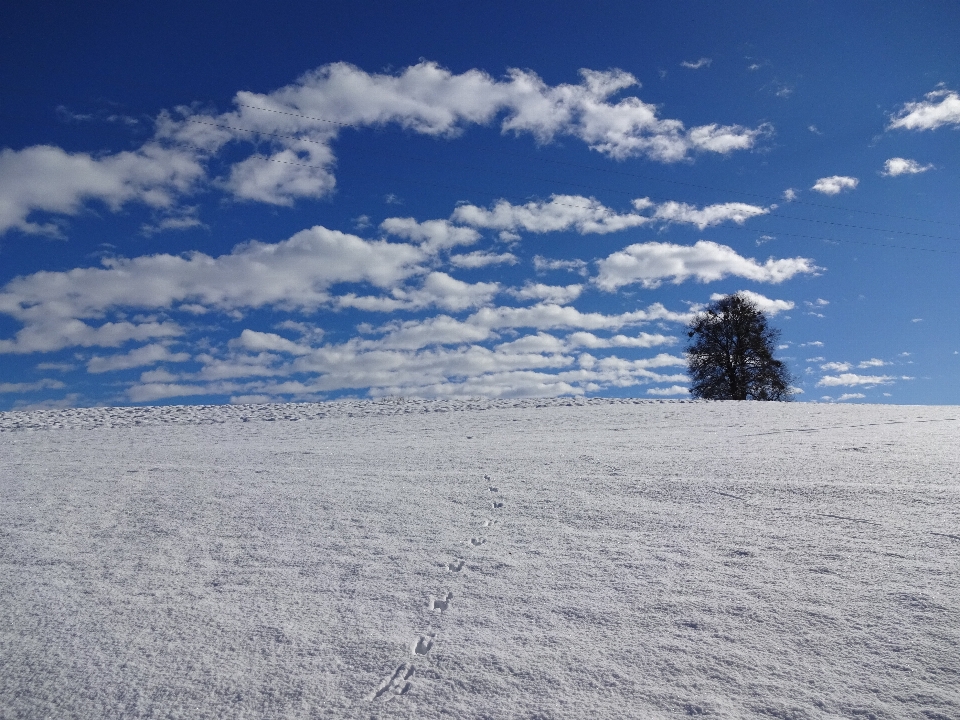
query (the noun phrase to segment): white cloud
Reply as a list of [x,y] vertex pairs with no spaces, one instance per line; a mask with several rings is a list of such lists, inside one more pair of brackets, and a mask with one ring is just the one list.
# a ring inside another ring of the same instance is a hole
[[[0,340],[0,353],[46,351],[74,345],[115,347],[127,341],[179,336],[183,331],[176,323],[164,321],[133,323],[126,320],[91,327],[81,320],[102,318],[105,313],[123,308],[171,310],[182,304],[223,311],[270,306],[286,309],[313,309],[330,301],[328,288],[339,283],[368,283],[380,288],[396,288],[400,281],[423,272],[424,250],[407,244],[372,241],[317,226],[277,243],[248,242],[236,246],[231,253],[216,258],[197,252],[182,257],[166,254],[104,260],[103,268],[78,268],[65,272],[42,272],[12,280],[0,290],[0,312],[25,324],[13,340]],[[422,291],[437,297],[463,288],[437,277]]]
[[564,135],[579,138],[595,151],[617,159],[642,156],[669,164],[702,152],[724,154],[752,148],[770,128],[711,124],[687,128],[681,120],[660,118],[658,108],[634,96],[614,97],[639,83],[633,75],[617,69],[605,71],[581,70],[579,84],[548,85],[532,71],[512,69],[500,81],[475,68],[456,75],[434,63],[424,61],[394,74],[372,74],[346,63],[333,63],[304,74],[293,83],[266,94],[241,91],[234,96],[234,111],[212,115],[184,105],[157,117],[154,137],[136,150],[98,157],[47,146],[0,150],[0,233],[16,227],[26,233],[58,234],[57,224],[28,219],[34,211],[75,215],[87,201],[103,201],[113,210],[134,200],[165,209],[207,177],[206,161],[227,146],[268,149],[239,158],[215,184],[239,199],[285,206],[301,198],[320,198],[335,190],[333,142],[342,129],[396,124],[418,134],[452,138],[472,124],[488,125],[499,118],[503,133],[530,134],[544,144]]
[[769,259],[762,264],[753,259],[742,257],[730,247],[702,240],[691,246],[654,242],[634,244],[599,261],[599,273],[595,281],[602,290],[612,291],[627,284],[640,283],[647,288],[657,288],[665,279],[677,284],[691,278],[704,282],[716,281],[730,275],[747,278],[759,282],[779,283],[799,273],[814,273],[819,269],[807,258]]
[[[580,347],[595,349],[618,347],[649,348],[661,345],[675,345],[678,340],[674,337],[643,332],[636,336],[628,336],[620,334],[609,337],[599,337],[590,332],[578,331],[567,336],[564,343],[566,349],[570,350]],[[681,358],[678,363],[683,365],[686,361]],[[660,355],[660,359],[673,356]]]
[[787,202],[791,202],[795,200],[799,197],[799,193],[796,189],[792,188],[785,189],[782,194],[782,198]]
[[821,369],[830,372],[846,372],[852,369],[852,364],[845,362],[830,362],[820,365]]
[[818,179],[811,189],[826,195],[836,195],[845,190],[851,190],[857,187],[860,181],[856,178],[847,176],[831,176]]
[[825,307],[831,303],[823,298],[819,298],[814,301],[804,301],[804,304],[811,308],[815,307],[820,308]]
[[587,263],[579,259],[570,260],[550,259],[538,255],[533,258],[535,270],[539,273],[554,270],[562,270],[570,272],[575,272],[582,275],[588,274]]
[[688,396],[690,391],[688,387],[677,385],[673,385],[673,386],[661,388],[651,388],[646,390],[647,395],[660,396]]
[[254,154],[232,166],[225,186],[237,199],[262,202],[282,206],[292,206],[297,198],[320,198],[334,191],[336,181],[331,169],[334,163],[333,153],[328,147],[312,143],[296,143],[296,149],[286,148],[268,155]]
[[886,160],[884,170],[881,174],[887,177],[893,177],[905,174],[917,174],[922,173],[934,168],[933,164],[923,165],[914,160],[896,157]]
[[767,128],[708,125],[686,129],[682,121],[658,118],[657,107],[634,97],[612,100],[620,92],[638,84],[634,76],[620,70],[599,71],[581,70],[581,83],[549,86],[533,72],[513,69],[500,81],[475,68],[458,75],[426,60],[394,74],[371,74],[347,63],[333,63],[304,74],[296,82],[267,94],[240,92],[234,97],[235,111],[218,115],[202,115],[180,107],[183,120],[166,119],[162,136],[215,150],[228,141],[266,141],[279,148],[270,159],[255,156],[237,165],[227,184],[241,197],[282,204],[304,196],[319,197],[333,189],[331,142],[343,127],[381,126],[392,122],[419,134],[453,137],[472,124],[488,125],[499,117],[502,132],[528,133],[544,144],[564,135],[578,137],[594,150],[616,158],[644,156],[667,163],[681,160],[696,152],[726,153],[752,147]]
[[863,393],[847,393],[840,395],[837,399],[837,401],[840,402],[857,399],[862,399],[866,397]]
[[100,201],[115,211],[128,202],[137,201],[155,208],[170,208],[177,196],[189,191],[205,173],[194,151],[167,148],[150,141],[135,152],[125,152],[98,157],[83,153],[69,153],[57,147],[43,145],[30,147],[17,151],[6,149],[0,150],[0,234],[14,228],[29,234],[60,235],[59,229],[55,223],[39,223],[28,219],[32,213],[41,212],[68,215],[76,215],[87,201]]
[[64,383],[58,380],[50,379],[44,379],[39,381],[27,383],[20,383],[0,382],[0,394],[15,394],[31,392],[47,389],[61,389],[65,387]]
[[274,352],[295,355],[304,355],[310,352],[311,348],[295,342],[274,333],[270,333],[244,329],[239,337],[230,343],[251,352]]
[[[758,293],[747,290],[742,290],[737,293],[744,296],[750,300],[763,312],[768,315],[773,316],[783,311],[788,311],[793,309],[796,305],[791,301],[768,298]],[[710,296],[711,301],[716,301],[726,296],[721,293],[715,293]]]
[[[768,213],[767,208],[736,202],[716,204],[698,208],[692,205],[671,201],[658,205],[646,198],[632,200],[635,213],[619,213],[593,198],[575,195],[553,195],[548,202],[531,202],[521,205],[515,205],[505,200],[498,200],[490,210],[468,204],[460,205],[451,216],[456,222],[475,227],[499,230],[511,233],[518,230],[539,233],[555,232],[572,229],[582,234],[605,234],[645,225],[652,222],[692,224],[701,229],[728,221],[743,224],[747,219]],[[511,240],[520,237],[513,233]]]
[[887,129],[932,130],[945,125],[960,125],[960,95],[955,91],[944,89],[939,89],[926,94],[924,101],[906,103],[892,118]]
[[521,289],[510,291],[514,296],[522,300],[537,300],[562,305],[568,304],[579,297],[583,290],[583,284],[574,284],[563,286],[556,286],[537,283],[527,282]]
[[470,253],[450,255],[449,258],[450,263],[457,267],[468,268],[476,268],[499,264],[516,264],[518,261],[515,255],[511,253],[506,253],[498,254],[481,251],[475,251]]
[[604,234],[647,224],[651,221],[649,217],[635,213],[618,213],[593,198],[574,195],[553,195],[548,202],[529,202],[523,205],[515,205],[505,200],[498,200],[490,210],[467,204],[458,206],[451,217],[457,222],[475,227],[507,231],[523,230],[536,233],[543,233],[574,229],[581,234],[594,233]]
[[702,57],[696,61],[683,61],[679,64],[683,67],[690,69],[699,69],[705,67],[709,67],[712,62],[712,58]]
[[[165,370],[144,372],[139,382],[128,389],[128,398],[138,402],[204,394],[223,394],[236,397],[254,395],[264,398],[315,398],[332,391],[364,389],[370,396],[395,395],[434,397],[506,396],[580,394],[608,387],[628,387],[645,384],[686,382],[686,374],[662,374],[658,369],[685,366],[685,358],[663,352],[653,357],[629,360],[613,356],[597,358],[585,352],[576,357],[569,352],[577,348],[646,348],[675,344],[676,338],[652,333],[619,334],[603,337],[584,330],[610,330],[660,320],[687,322],[689,313],[672,313],[657,303],[643,310],[611,316],[580,312],[573,308],[544,304],[526,308],[483,308],[462,321],[448,316],[389,323],[378,329],[366,328],[365,334],[377,337],[354,338],[343,343],[311,347],[268,333],[247,330],[229,344],[231,352],[226,355],[201,355],[194,358],[204,364],[200,371],[175,375]],[[510,336],[524,327],[535,331],[489,349],[475,344],[498,338],[498,330]],[[572,331],[565,337],[556,337],[543,330]]]
[[185,352],[174,353],[162,344],[155,343],[136,348],[126,353],[104,357],[94,356],[87,363],[88,372],[95,374],[156,364],[160,362],[184,362],[190,360],[191,356]]
[[512,341],[495,345],[495,350],[499,352],[526,353],[538,353],[559,354],[564,352],[568,349],[566,343],[554,336],[543,332],[539,332],[535,335],[527,335]]
[[880,359],[875,358],[866,360],[859,363],[857,367],[863,369],[863,368],[880,367],[885,366],[891,364],[891,363],[882,360]]
[[653,217],[658,220],[675,223],[685,223],[695,225],[700,230],[729,221],[742,225],[746,220],[770,212],[767,208],[737,202],[733,202],[710,205],[700,209],[685,203],[670,201],[658,206]]
[[824,343],[821,341],[812,341],[802,344],[798,347],[823,347]]
[[434,252],[440,249],[446,249],[461,245],[469,245],[474,243],[480,238],[480,234],[472,228],[458,227],[445,220],[430,220],[418,223],[414,218],[399,218],[395,217],[386,219],[381,223],[380,227],[384,232],[422,244],[427,251]]
[[472,284],[458,280],[442,272],[431,272],[424,279],[421,287],[413,289],[394,287],[387,296],[359,296],[354,293],[349,293],[337,298],[335,302],[341,307],[351,307],[371,311],[389,312],[397,310],[416,310],[434,306],[451,311],[459,311],[487,304],[499,290],[499,284],[480,282]]
[[893,383],[896,378],[889,376],[859,375],[845,372],[835,376],[825,376],[817,383],[817,387],[824,386],[828,387],[839,386],[876,385]]
[[62,372],[68,372],[76,369],[76,365],[72,363],[44,362],[36,364],[35,368],[36,370],[41,371],[52,370]]

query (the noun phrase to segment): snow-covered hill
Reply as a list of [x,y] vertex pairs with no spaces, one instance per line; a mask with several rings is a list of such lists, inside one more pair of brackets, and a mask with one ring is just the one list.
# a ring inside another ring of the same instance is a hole
[[0,414],[0,718],[649,718],[685,716],[811,718],[960,718],[960,408],[585,400],[432,402],[392,400],[293,405],[92,409]]

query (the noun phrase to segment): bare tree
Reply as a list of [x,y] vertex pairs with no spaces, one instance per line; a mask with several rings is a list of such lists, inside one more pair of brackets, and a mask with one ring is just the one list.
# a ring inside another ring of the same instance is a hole
[[765,314],[747,297],[739,293],[724,297],[711,304],[694,318],[688,327],[688,337],[692,339],[686,350],[689,374],[692,380],[691,395],[696,398],[742,400],[786,401],[791,399],[791,375],[786,365],[773,357],[776,342],[781,332],[769,326]]

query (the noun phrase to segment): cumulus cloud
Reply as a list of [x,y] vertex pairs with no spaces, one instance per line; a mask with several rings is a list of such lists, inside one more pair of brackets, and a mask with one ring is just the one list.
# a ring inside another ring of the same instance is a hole
[[244,329],[239,337],[230,342],[233,346],[242,348],[248,351],[260,353],[265,352],[271,352],[298,355],[308,354],[311,348],[288,339],[274,333],[256,331],[249,329]]
[[487,304],[499,290],[499,283],[480,282],[472,284],[458,280],[442,272],[431,272],[423,280],[421,287],[412,289],[401,287],[393,287],[388,295],[376,296],[358,296],[352,292],[336,298],[336,303],[341,307],[351,307],[371,311],[391,312],[397,310],[417,310],[433,306],[452,311],[458,311]]
[[537,233],[545,233],[573,229],[582,234],[593,233],[605,234],[651,223],[650,217],[636,213],[618,213],[594,199],[576,195],[553,195],[548,202],[534,201],[521,205],[516,205],[501,199],[488,209],[469,204],[460,205],[453,213],[452,219],[459,223],[475,227],[506,231],[522,230]]
[[842,402],[857,399],[862,399],[866,397],[863,393],[844,393],[837,398],[837,402]]
[[934,168],[933,164],[923,165],[914,160],[896,157],[888,159],[885,163],[884,169],[880,174],[886,177],[893,177],[905,174],[917,174],[925,172]]
[[39,381],[26,383],[24,382],[20,383],[0,382],[0,394],[16,394],[32,392],[47,389],[61,389],[65,387],[64,383],[58,380],[50,379],[44,379]]
[[960,125],[960,95],[955,91],[944,89],[938,89],[925,95],[926,100],[906,103],[891,119],[887,129],[928,130],[932,130],[945,125]]
[[456,226],[445,220],[430,220],[418,223],[414,218],[403,218],[395,217],[386,219],[381,223],[380,227],[384,232],[420,243],[431,253],[441,249],[448,249],[456,246],[473,244],[480,238],[480,234],[473,228]]
[[[135,324],[127,320],[92,326],[82,321],[102,318],[106,313],[124,308],[173,310],[180,306],[226,311],[271,306],[288,309],[313,309],[330,301],[329,288],[339,283],[367,283],[379,288],[394,289],[405,279],[424,272],[421,264],[426,256],[421,248],[407,244],[365,240],[356,236],[316,226],[277,243],[250,242],[237,245],[230,254],[214,257],[197,252],[184,256],[161,254],[132,258],[107,258],[102,268],[78,268],[65,272],[41,272],[12,280],[0,290],[0,311],[24,324],[14,339],[0,339],[0,353],[46,351],[74,345],[115,347],[127,341],[179,336],[183,330],[174,322],[154,320]],[[440,296],[445,288],[441,277],[423,291]]]
[[[747,290],[742,290],[737,293],[746,297],[758,307],[761,311],[770,316],[775,316],[781,312],[791,310],[795,307],[795,303],[791,301],[767,298],[761,294]],[[710,298],[714,302],[726,296],[721,293],[713,293]]]
[[831,362],[820,365],[821,369],[830,372],[844,372],[849,371],[852,367],[851,363],[843,362]]
[[654,218],[665,222],[690,224],[696,226],[700,230],[729,221],[742,225],[746,220],[770,212],[767,208],[737,202],[733,202],[710,205],[699,209],[694,206],[684,203],[669,201],[658,206],[654,214]]
[[678,284],[692,278],[702,282],[716,281],[730,275],[742,277],[759,282],[779,283],[801,273],[815,273],[818,269],[808,258],[769,259],[764,263],[738,255],[732,248],[709,241],[701,240],[691,247],[667,243],[653,242],[634,244],[599,261],[599,273],[594,282],[603,290],[613,291],[622,286],[638,282],[647,288],[656,288],[665,280]]
[[[658,333],[654,334],[642,332],[635,336],[630,336],[619,334],[608,337],[599,337],[592,333],[583,331],[578,331],[569,334],[565,340],[564,345],[567,350],[582,347],[595,349],[619,347],[648,348],[663,345],[674,345],[677,341],[676,337],[666,336]],[[660,355],[661,362],[668,357],[672,360],[678,360],[673,356]]]
[[514,296],[522,300],[535,300],[564,305],[578,298],[584,289],[582,284],[574,284],[563,286],[557,286],[528,282],[520,289],[511,291]]
[[477,268],[500,264],[508,264],[512,265],[518,262],[517,257],[511,253],[503,253],[499,254],[480,251],[476,251],[466,254],[456,254],[448,256],[450,263],[457,267],[468,268]]
[[[471,125],[489,125],[498,119],[503,133],[530,134],[543,144],[564,136],[576,137],[593,150],[616,159],[641,156],[667,163],[684,160],[697,153],[727,154],[752,148],[770,128],[709,124],[688,128],[678,119],[660,118],[658,107],[635,96],[618,97],[624,91],[639,84],[634,76],[621,70],[580,70],[580,83],[549,86],[533,71],[512,69],[500,80],[474,68],[457,75],[426,60],[393,74],[368,73],[348,63],[332,63],[306,73],[292,83],[269,93],[237,92],[232,111],[216,114],[181,105],[156,117],[154,137],[137,150],[98,157],[46,145],[0,152],[0,233],[15,227],[25,232],[55,234],[58,226],[28,219],[33,212],[75,215],[86,201],[102,201],[115,210],[126,202],[139,201],[154,207],[167,207],[207,177],[207,161],[230,145],[242,154],[215,183],[237,199],[286,206],[301,198],[320,198],[335,190],[333,142],[344,129],[395,124],[418,134],[452,138]],[[257,148],[244,158],[242,148]]]
[[833,376],[824,376],[817,384],[817,386],[829,387],[838,386],[879,385],[890,384],[897,379],[892,376],[857,375],[857,374],[844,372],[839,375]]
[[[172,373],[165,369],[147,371],[127,391],[129,400],[141,402],[206,394],[282,399],[315,399],[333,391],[361,389],[370,396],[395,395],[431,397],[491,397],[573,395],[613,387],[686,382],[686,374],[660,370],[685,366],[685,358],[664,352],[644,358],[597,357],[580,349],[643,349],[676,344],[676,338],[658,333],[622,332],[623,328],[656,321],[687,322],[691,314],[671,312],[658,303],[630,313],[607,315],[541,302],[531,307],[485,307],[462,319],[444,315],[415,320],[389,322],[379,328],[367,327],[362,337],[314,346],[276,334],[247,329],[228,344],[230,351],[196,355],[194,359],[203,365],[198,371]],[[499,340],[503,334],[513,338],[489,348],[478,344]]]
[[[396,395],[428,397],[499,397],[577,395],[606,386],[627,387],[643,384],[686,381],[686,375],[658,373],[658,368],[682,366],[686,360],[663,353],[652,358],[629,360],[616,357],[596,358],[584,355],[578,359],[562,353],[545,338],[534,337],[527,343],[514,342],[491,349],[474,345],[447,347],[404,348],[391,345],[389,336],[377,348],[355,341],[313,349],[308,355],[277,361],[275,356],[256,355],[236,357],[214,363],[197,374],[176,376],[151,371],[127,391],[131,401],[144,402],[173,397],[205,394],[312,397],[335,390],[364,388],[370,396]],[[303,380],[288,377],[293,373],[310,374]]]
[[863,368],[880,367],[885,366],[891,363],[875,358],[871,358],[873,359],[866,360],[859,363],[857,367],[863,369]]
[[127,353],[103,357],[94,355],[87,363],[87,371],[94,374],[145,366],[152,365],[162,362],[185,362],[191,359],[190,354],[183,352],[173,353],[165,345],[154,343],[133,349]]
[[661,388],[650,388],[646,390],[646,394],[656,396],[688,396],[690,391],[688,387],[677,385],[673,385],[673,386]]
[[154,208],[170,208],[178,196],[190,190],[205,172],[195,152],[166,147],[151,141],[135,151],[97,157],[84,153],[69,153],[57,147],[44,145],[29,147],[19,151],[8,149],[0,150],[0,234],[14,228],[29,234],[60,235],[56,223],[30,221],[30,216],[37,212],[70,215],[78,213],[86,202],[98,201],[115,211],[128,202],[137,201]]
[[568,260],[546,258],[537,254],[533,260],[535,270],[539,273],[556,270],[561,270],[571,272],[575,272],[582,275],[588,274],[588,266],[586,262],[580,259]]
[[522,230],[527,232],[542,233],[573,230],[582,234],[605,234],[657,222],[665,224],[690,224],[702,229],[729,221],[742,225],[747,219],[769,213],[768,208],[735,202],[708,205],[701,208],[685,203],[670,201],[658,205],[647,198],[640,198],[632,201],[634,212],[620,213],[604,205],[595,199],[577,195],[553,195],[549,201],[532,201],[519,206],[501,199],[488,209],[469,204],[460,205],[451,216],[454,221],[468,226],[511,232]]
[[811,189],[826,195],[836,195],[845,190],[851,190],[857,187],[860,181],[856,178],[847,176],[831,176],[818,179]]

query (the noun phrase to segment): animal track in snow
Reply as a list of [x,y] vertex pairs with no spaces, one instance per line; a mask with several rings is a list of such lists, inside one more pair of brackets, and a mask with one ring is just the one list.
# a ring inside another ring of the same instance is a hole
[[411,688],[410,678],[413,677],[415,670],[413,666],[403,662],[394,672],[394,673],[383,681],[375,693],[372,699],[377,699],[384,695],[391,694],[399,696],[407,693]]
[[494,509],[499,509],[503,507],[504,503],[502,502],[492,502],[491,504],[491,508]]
[[499,487],[493,486],[489,486],[489,491],[492,492],[499,492]]
[[490,475],[486,474],[485,473],[483,477],[484,479],[484,480],[488,481],[491,479]]
[[446,596],[442,599],[431,596],[430,601],[430,610],[435,611],[444,612],[448,610],[453,597],[453,592],[447,592]]
[[418,639],[411,644],[411,651],[413,655],[417,655],[426,656],[432,648],[434,643],[433,636],[427,636],[421,635]]
[[470,539],[471,546],[478,547],[486,543],[486,538],[480,537],[474,537]]
[[447,569],[454,572],[461,572],[464,566],[464,559],[458,559],[447,564]]

